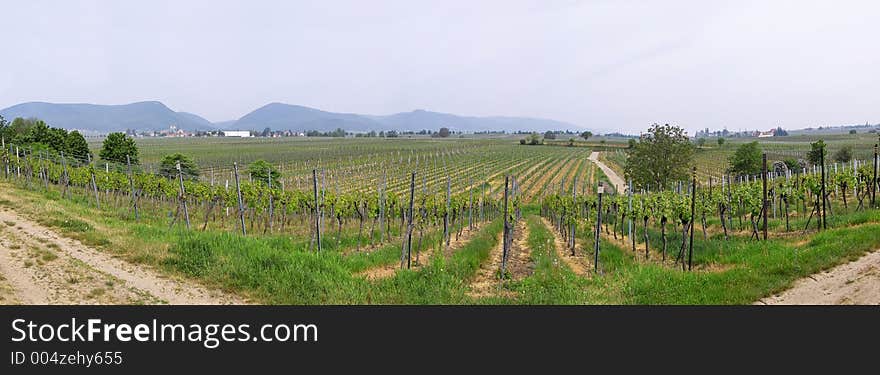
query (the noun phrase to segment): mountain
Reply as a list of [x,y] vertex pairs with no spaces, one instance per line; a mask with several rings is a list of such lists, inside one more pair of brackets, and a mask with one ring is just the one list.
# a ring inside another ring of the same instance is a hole
[[0,115],[9,120],[19,117],[35,117],[43,120],[51,126],[73,129],[87,130],[105,133],[133,129],[140,131],[168,129],[171,125],[175,125],[179,128],[187,130],[207,130],[215,128],[211,122],[197,115],[185,112],[175,112],[160,102],[156,101],[146,101],[122,105],[68,104],[37,102],[24,103],[0,110]]
[[418,131],[423,129],[436,130],[442,127],[447,127],[454,131],[465,131],[469,132],[480,131],[501,130],[514,131],[521,130],[542,131],[547,130],[580,129],[577,125],[553,120],[532,118],[510,117],[474,117],[419,110],[380,116],[330,112],[302,106],[279,103],[271,103],[246,115],[234,123],[223,126],[229,129],[261,130],[268,127],[274,130],[287,130],[306,131],[310,130],[331,131],[340,128],[350,131],[390,130],[409,131]]
[[268,127],[274,130],[311,130],[330,131],[340,128],[350,131],[357,131],[379,129],[382,124],[365,116],[354,114],[328,112],[307,107],[280,103],[270,103],[242,117],[232,125],[227,125],[238,129],[249,130],[261,130]]
[[9,120],[19,117],[35,117],[44,120],[51,126],[100,133],[123,131],[130,129],[141,131],[164,130],[173,125],[188,131],[219,129],[263,130],[267,127],[276,130],[306,131],[310,130],[331,131],[340,128],[350,132],[360,132],[388,130],[408,131],[435,130],[445,126],[454,131],[470,132],[485,131],[513,131],[578,130],[579,126],[549,119],[514,117],[474,117],[419,110],[388,115],[370,115],[330,112],[303,106],[280,103],[271,103],[257,109],[236,120],[213,123],[195,114],[173,111],[159,101],[146,101],[122,105],[64,104],[37,102],[24,103],[0,110],[0,115]]

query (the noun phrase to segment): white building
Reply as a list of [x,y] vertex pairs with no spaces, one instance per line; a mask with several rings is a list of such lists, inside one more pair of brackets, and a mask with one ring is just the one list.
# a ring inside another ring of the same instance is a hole
[[224,137],[251,137],[251,132],[247,130],[223,130],[225,131],[222,131]]

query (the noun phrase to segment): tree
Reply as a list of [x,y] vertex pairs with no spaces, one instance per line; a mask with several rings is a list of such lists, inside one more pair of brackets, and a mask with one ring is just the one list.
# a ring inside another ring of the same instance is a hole
[[64,152],[70,157],[83,160],[88,159],[91,155],[88,144],[84,137],[78,131],[74,130],[74,131],[69,132],[65,138]]
[[138,150],[134,140],[123,133],[117,132],[113,133],[110,133],[104,141],[99,155],[101,159],[110,162],[125,164],[127,160],[127,156],[130,157],[132,164],[139,164],[138,154]]
[[851,161],[853,156],[852,149],[852,145],[845,145],[839,149],[834,153],[833,157],[834,161],[841,163],[845,163]]
[[585,131],[581,133],[580,136],[582,138],[586,141],[587,140],[594,135],[589,131]]
[[450,133],[450,132],[449,128],[443,127],[439,129],[438,136],[444,138],[449,137]]
[[175,154],[165,155],[160,163],[159,169],[160,175],[171,178],[176,178],[178,171],[176,165],[180,163],[182,175],[187,179],[197,179],[200,173],[197,165],[190,157],[176,152]]
[[787,136],[789,135],[787,131],[780,127],[777,127],[774,132],[774,136]]
[[793,158],[787,158],[783,160],[783,161],[786,166],[788,170],[795,171],[800,171],[802,167],[800,163],[797,159]]
[[813,165],[819,165],[824,157],[827,157],[827,151],[826,146],[823,140],[819,140],[816,142],[811,143],[811,151],[808,152],[807,157],[809,162]]
[[649,187],[653,190],[670,187],[673,182],[687,179],[690,175],[689,167],[692,163],[695,150],[683,128],[668,124],[662,125],[654,124],[647,133],[641,135],[635,146],[627,151],[627,162],[625,168],[625,175],[632,180],[634,185],[638,188],[645,188]]
[[571,147],[574,146],[575,138],[571,137],[570,139],[569,137],[569,142],[567,146]]
[[703,147],[704,147],[706,143],[706,139],[701,137],[702,138],[697,139],[696,143],[698,147],[702,148]]
[[636,145],[636,140],[631,138],[629,138],[627,144],[628,144],[627,148],[630,149],[634,148]]
[[857,130],[855,129],[853,129],[849,131],[849,134],[857,134]]
[[739,146],[736,150],[734,154],[730,156],[729,161],[730,165],[729,172],[740,175],[749,175],[760,174],[762,170],[762,152],[757,141],[754,142],[746,143]]
[[549,130],[544,133],[544,137],[545,139],[549,139],[551,140],[556,139],[556,133],[554,133],[554,132]]
[[539,134],[535,132],[531,133],[528,139],[529,139],[529,144],[532,145],[538,145],[543,144],[543,140],[541,139]]
[[276,171],[278,170],[268,162],[264,160],[258,160],[248,165],[248,171],[253,179],[260,182],[264,183],[268,183],[268,178],[271,172],[272,180],[277,181],[281,176],[280,172]]
[[267,127],[261,132],[260,136],[265,137],[269,137],[271,134],[271,129],[268,127]]
[[719,147],[724,145],[725,141],[726,140],[722,137],[719,137],[716,141]]

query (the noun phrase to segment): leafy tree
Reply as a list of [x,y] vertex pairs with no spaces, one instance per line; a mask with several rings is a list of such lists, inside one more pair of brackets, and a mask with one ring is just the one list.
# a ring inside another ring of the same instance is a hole
[[746,143],[739,146],[736,150],[734,154],[730,156],[729,161],[730,165],[729,172],[741,175],[752,175],[761,173],[762,167],[762,152],[757,141],[754,142]]
[[717,142],[718,146],[723,146],[726,140],[722,137],[719,137],[716,142]]
[[857,134],[857,130],[855,129],[853,129],[849,131],[849,134]]
[[85,139],[78,131],[75,130],[70,132],[66,135],[64,149],[65,153],[69,155],[69,157],[80,159],[86,159],[91,156],[87,141]]
[[535,132],[533,132],[529,137],[529,144],[532,145],[538,145],[543,144],[543,140],[541,139],[539,134]]
[[594,135],[592,133],[591,131],[585,131],[581,133],[580,136],[582,138],[586,141],[587,140]]
[[443,127],[439,129],[438,136],[444,138],[449,137],[450,133],[450,132],[449,128]]
[[852,149],[852,145],[845,145],[835,152],[833,156],[834,161],[844,163],[851,161],[853,157]]
[[800,171],[802,167],[800,163],[797,159],[793,158],[787,158],[783,160],[783,162],[786,166],[788,170],[796,171]]
[[569,142],[567,146],[571,147],[574,146],[575,139],[572,137],[573,138],[569,138]]
[[138,154],[138,150],[134,140],[123,133],[117,132],[113,133],[110,133],[104,141],[101,149],[99,155],[102,160],[124,164],[126,163],[126,157],[129,156],[132,164],[139,164]]
[[704,147],[706,143],[706,139],[701,137],[702,138],[697,139],[696,143],[698,147],[702,148],[703,147]]
[[544,133],[544,137],[545,139],[549,139],[551,140],[556,139],[556,133],[548,130]]
[[176,177],[178,172],[176,167],[179,162],[180,164],[182,173],[185,179],[197,179],[200,172],[196,163],[189,157],[176,152],[175,154],[165,155],[160,163],[159,171],[161,175],[172,178]]
[[813,165],[819,165],[823,157],[827,157],[827,151],[826,146],[823,140],[819,140],[816,142],[811,143],[811,151],[808,152],[807,157],[809,162]]
[[266,127],[261,133],[260,135],[263,137],[269,137],[271,134],[271,129],[268,127]]
[[637,142],[636,141],[636,140],[631,138],[629,139],[628,140],[628,144],[627,148],[630,149],[634,148],[635,147]]
[[398,132],[394,130],[391,130],[385,133],[386,138],[387,137],[390,138],[394,138],[398,137]]
[[787,131],[780,127],[776,127],[778,128],[774,130],[774,136],[788,136],[789,134]]
[[639,188],[647,188],[649,184],[652,189],[671,187],[673,182],[686,179],[690,176],[688,168],[693,163],[694,147],[684,130],[677,126],[667,124],[663,125],[654,124],[647,133],[641,135],[635,146],[627,151],[628,156],[625,168],[625,175],[633,180],[633,184]]
[[0,117],[0,137],[6,138],[6,132],[9,126],[9,124],[1,114]]
[[257,181],[268,184],[268,178],[271,172],[271,177],[273,181],[277,181],[281,176],[280,172],[276,171],[278,170],[268,162],[264,160],[257,160],[249,165],[247,170],[255,181]]

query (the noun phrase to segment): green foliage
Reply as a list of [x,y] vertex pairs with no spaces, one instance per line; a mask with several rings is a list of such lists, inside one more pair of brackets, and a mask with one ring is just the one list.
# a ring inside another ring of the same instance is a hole
[[653,189],[670,187],[673,182],[687,179],[690,175],[689,167],[692,163],[695,150],[684,130],[680,127],[667,124],[663,125],[654,124],[647,133],[643,134],[635,146],[627,151],[628,155],[625,170],[625,175],[632,180],[635,187],[639,189],[646,188],[650,185]]
[[200,172],[196,163],[189,157],[179,153],[166,155],[160,163],[160,174],[166,177],[172,178],[176,177],[178,173],[177,166],[178,162],[180,165],[182,174],[184,178],[193,179],[197,179]]
[[851,145],[845,145],[839,149],[834,153],[833,158],[835,162],[845,163],[851,161],[853,157],[853,149]]
[[823,140],[818,140],[818,141],[811,143],[811,149],[807,155],[808,161],[813,165],[819,165],[823,158],[827,157],[827,149],[826,145]]
[[582,138],[586,141],[587,140],[594,135],[589,131],[585,131],[581,133],[580,136]]
[[556,133],[548,130],[544,134],[544,138],[547,139],[553,140],[556,139]]
[[719,137],[716,141],[718,145],[719,146],[723,146],[726,140],[722,137]]
[[443,127],[439,129],[438,135],[439,137],[444,138],[449,137],[450,133],[450,132],[449,128]]
[[762,152],[757,141],[754,142],[746,143],[739,146],[733,155],[731,155],[729,160],[730,166],[729,172],[741,175],[752,175],[761,173],[762,167]]
[[75,130],[68,133],[65,138],[65,153],[74,158],[86,159],[91,156],[88,144],[83,136],[77,131]]
[[116,132],[114,133],[110,133],[104,141],[99,155],[102,160],[124,164],[127,162],[127,156],[130,157],[132,164],[139,164],[138,154],[138,150],[134,140],[123,133]]
[[797,159],[791,158],[787,158],[782,161],[786,165],[787,169],[794,171],[800,171],[801,167],[800,163]]
[[700,148],[704,147],[706,143],[706,139],[701,137],[702,138],[697,139],[696,143],[698,148],[699,146]]
[[251,175],[254,180],[263,183],[268,184],[268,179],[271,172],[271,179],[276,182],[281,176],[280,172],[276,171],[278,170],[268,162],[264,160],[257,160],[249,165],[247,170]]

